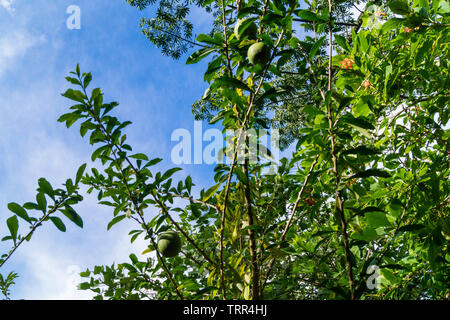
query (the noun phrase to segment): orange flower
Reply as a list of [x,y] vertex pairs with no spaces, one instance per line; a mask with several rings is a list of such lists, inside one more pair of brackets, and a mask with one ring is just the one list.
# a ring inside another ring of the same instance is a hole
[[354,60],[350,58],[349,60],[349,58],[345,58],[342,62],[341,60],[341,68],[344,69],[352,69],[352,65],[354,64]]
[[386,15],[386,13],[380,10],[378,11],[376,11],[375,14],[377,17],[384,16]]
[[404,31],[408,33],[413,31],[414,30],[407,27],[406,28],[405,26]]
[[362,82],[362,86],[365,88],[370,87],[372,86],[368,79],[366,79]]

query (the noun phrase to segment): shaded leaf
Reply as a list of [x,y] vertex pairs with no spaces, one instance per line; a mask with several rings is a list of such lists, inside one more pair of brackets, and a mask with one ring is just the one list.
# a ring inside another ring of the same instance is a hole
[[123,220],[126,216],[125,214],[123,215],[117,216],[110,221],[107,226],[107,230],[108,230],[114,225]]
[[186,62],[186,64],[192,64],[196,63],[200,61],[216,50],[215,48],[211,48],[207,47],[208,48],[203,48],[195,52],[190,56],[188,58]]
[[19,225],[18,221],[17,216],[13,216],[7,219],[7,225],[10,232],[11,236],[14,241],[15,242],[17,238],[17,233]]
[[377,169],[369,169],[362,172],[357,173],[349,178],[347,179],[360,178],[371,177],[373,176],[387,178],[391,176],[389,172],[383,170]]
[[49,217],[50,219],[53,223],[60,231],[64,232],[66,231],[66,227],[65,226],[61,219],[57,217]]

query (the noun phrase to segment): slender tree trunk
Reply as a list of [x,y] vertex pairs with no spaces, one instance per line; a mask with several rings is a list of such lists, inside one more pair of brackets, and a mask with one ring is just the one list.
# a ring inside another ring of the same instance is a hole
[[[254,230],[252,228],[248,229],[249,239],[249,246],[251,259],[252,279],[252,300],[259,300],[259,296],[260,292],[259,287],[260,277],[257,257],[256,246],[256,239]],[[243,171],[247,179],[246,183],[244,184],[245,202],[246,209],[247,215],[247,220],[248,226],[253,226],[255,222],[251,202],[251,198],[250,183],[248,169],[248,152],[246,152],[246,156],[245,161],[243,167]]]

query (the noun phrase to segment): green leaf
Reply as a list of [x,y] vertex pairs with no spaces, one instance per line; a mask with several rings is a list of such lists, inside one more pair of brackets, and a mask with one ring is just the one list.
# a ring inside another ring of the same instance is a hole
[[78,184],[80,181],[83,175],[86,168],[86,163],[82,165],[81,165],[77,171],[75,181],[75,185],[79,185]]
[[81,218],[75,211],[72,207],[68,206],[67,205],[64,209],[60,209],[60,210],[67,218],[73,222],[78,226],[81,228],[83,228],[83,222]]
[[149,160],[147,156],[145,154],[141,153],[136,153],[138,154],[131,155],[130,158],[134,158],[134,159],[147,161]]
[[240,23],[241,24],[235,26],[235,30],[234,30],[236,33],[236,26],[240,26],[239,27],[237,31],[238,31],[239,39],[241,39],[241,37],[244,33],[246,29],[247,30],[250,25],[252,25],[257,18],[248,18],[250,19],[246,19]]
[[168,170],[162,175],[161,180],[162,181],[164,181],[168,179],[176,172],[182,170],[181,168],[173,168]]
[[[238,13],[238,16],[237,16],[239,19],[244,17],[250,14],[262,15],[262,11],[256,6],[248,6],[250,7],[245,7],[241,9]],[[208,2],[212,2],[214,1],[210,1]]]
[[383,267],[380,271],[381,277],[382,275],[381,282],[382,284],[387,286],[395,284],[398,280],[396,276],[393,272],[388,269],[384,268]]
[[387,178],[391,176],[387,171],[385,171],[378,169],[369,169],[362,172],[357,173],[349,178],[347,179],[360,178],[371,177],[373,176]]
[[31,223],[30,217],[28,215],[25,209],[18,204],[13,202],[8,204],[8,209],[26,221],[30,223]]
[[393,217],[397,217],[400,216],[400,215],[404,209],[402,202],[399,199],[395,198],[394,200],[393,198],[388,207],[389,212]]
[[200,61],[216,50],[217,49],[213,48],[207,47],[208,48],[203,48],[195,52],[190,56],[188,58],[186,62],[186,64],[192,64],[196,63]]
[[66,127],[69,128],[79,119],[83,117],[78,111],[77,112],[69,113],[63,115],[56,121],[61,122],[66,122]]
[[243,183],[243,184],[247,184],[248,182],[247,176],[244,173],[240,168],[235,168],[235,170],[234,171],[239,181]]
[[69,82],[76,85],[81,85],[78,79],[70,77],[66,77],[65,79]]
[[224,44],[222,43],[216,39],[211,37],[211,36],[204,34],[199,34],[196,39],[199,42],[201,42],[209,44],[216,45],[220,46]]
[[392,12],[397,13],[395,14],[405,15],[409,14],[411,10],[409,6],[408,1],[404,0],[393,0],[388,3],[388,5]]
[[417,51],[414,61],[414,66],[418,66],[422,61],[425,56],[428,51],[429,53],[433,45],[433,41],[429,40],[427,40]]
[[60,231],[64,232],[66,231],[66,227],[65,226],[61,219],[57,217],[49,217],[50,219],[53,223]]
[[346,114],[340,118],[340,121],[350,124],[357,127],[365,129],[374,130],[375,128],[371,123],[366,120],[362,118],[356,118],[349,114]]
[[42,192],[48,195],[54,200],[54,191],[50,183],[44,178],[40,178],[38,181],[39,188],[38,189],[39,192]]
[[36,196],[37,203],[41,211],[45,214],[45,213],[47,209],[47,203],[46,198],[44,194],[44,193],[39,192]]
[[382,25],[381,30],[383,32],[387,32],[391,30],[396,29],[400,26],[401,26],[404,20],[405,19],[397,18],[392,18],[388,20]]
[[370,226],[371,227],[375,229],[379,227],[383,227],[391,225],[390,224],[386,217],[386,214],[382,212],[376,211],[372,212],[366,212],[365,216],[367,221]]
[[323,36],[317,40],[313,45],[311,48],[309,55],[309,58],[311,59],[315,58],[314,57],[317,53],[320,48],[323,44],[324,41],[326,37],[324,36]]
[[214,87],[230,87],[237,88],[245,90],[252,92],[252,89],[248,87],[245,83],[235,78],[232,78],[224,76],[224,77],[219,78],[214,81]]
[[151,160],[144,166],[144,168],[149,167],[155,165],[163,160],[160,158],[155,158]]
[[387,98],[387,92],[389,81],[390,76],[392,72],[393,68],[391,64],[390,64],[386,66],[385,73],[384,89],[384,93],[383,93],[385,98]]
[[410,224],[412,225],[407,225],[403,226],[398,229],[398,232],[412,232],[416,231],[421,230],[426,227],[422,224]]
[[107,226],[107,230],[110,230],[111,227],[121,221],[126,217],[125,213],[124,215],[117,216],[110,221]]
[[334,36],[335,40],[338,45],[343,49],[349,52],[351,51],[350,45],[348,43],[345,37],[337,34],[335,35]]
[[366,227],[362,232],[363,233],[355,233],[353,237],[356,239],[365,240],[363,241],[370,242],[378,238],[378,235],[374,229],[370,227]]
[[93,100],[94,108],[94,114],[98,116],[100,115],[100,111],[103,105],[103,94],[100,88],[96,88],[92,91],[91,98],[92,102]]
[[368,116],[372,111],[371,110],[367,103],[366,103],[362,100],[359,101],[359,102],[353,105],[352,111],[355,117],[363,116],[364,117]]
[[185,180],[185,184],[187,189],[189,193],[191,192],[191,188],[193,184],[192,181],[192,179],[190,175],[188,175]]
[[205,202],[213,196],[217,191],[218,190],[222,183],[222,181],[220,181],[220,182],[210,188],[204,193],[202,197],[202,201]]
[[85,282],[78,284],[78,289],[81,290],[89,290],[90,288],[91,287],[89,282]]
[[323,21],[322,19],[318,17],[315,13],[308,10],[304,10],[300,9],[302,10],[296,10],[295,13],[298,17],[304,20],[311,21],[311,22],[316,21]]
[[372,148],[362,145],[354,148],[348,149],[342,152],[342,154],[349,154],[368,155],[375,155],[380,153],[380,151],[378,149]]
[[440,0],[438,7],[438,11],[436,11],[440,14],[448,14],[450,11],[450,5],[448,1],[449,0],[442,0],[441,2]]
[[30,202],[26,202],[23,206],[23,208],[24,208],[28,210],[41,210],[39,205],[35,203]]
[[86,88],[87,88],[90,83],[92,79],[92,75],[91,73],[87,73],[85,77],[84,78],[83,83],[83,87]]
[[82,92],[78,90],[69,89],[64,93],[61,95],[69,99],[82,103],[85,101],[86,97]]
[[67,192],[70,196],[75,190],[75,187],[74,187],[72,179],[67,179],[65,184],[67,191]]
[[12,238],[14,242],[16,241],[17,237],[17,233],[19,225],[18,221],[17,216],[13,216],[7,219],[7,225],[10,232]]

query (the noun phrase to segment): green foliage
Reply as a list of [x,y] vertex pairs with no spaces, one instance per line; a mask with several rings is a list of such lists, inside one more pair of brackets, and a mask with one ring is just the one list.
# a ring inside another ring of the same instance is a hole
[[5,279],[1,273],[0,276],[0,289],[2,293],[5,298],[5,300],[9,300],[10,291],[10,287],[15,284],[15,279],[18,278],[18,274],[14,272],[10,272],[6,277]]
[[[263,122],[281,127],[286,147],[292,140],[297,142],[292,158],[282,159],[276,175],[262,175],[262,164],[244,164],[218,165],[215,170],[215,184],[201,191],[198,200],[191,195],[192,177],[173,184],[161,174],[138,170],[124,151],[115,146],[102,129],[105,145],[99,154],[103,163],[111,162],[105,176],[95,171],[83,181],[99,191],[99,199],[109,196],[113,201],[100,202],[115,207],[115,215],[125,210],[144,228],[130,232],[132,242],[141,235],[150,240],[149,248],[142,254],[155,253],[157,259],[145,263],[152,275],[152,298],[161,299],[191,298],[218,299],[223,297],[237,299],[419,299],[447,297],[449,220],[448,213],[448,130],[442,129],[449,119],[448,101],[448,64],[444,57],[448,57],[446,18],[441,5],[428,6],[428,2],[415,2],[407,8],[401,2],[375,2],[367,6],[358,21],[333,20],[334,28],[329,28],[330,11],[325,1],[317,1],[307,9],[298,9],[295,2],[270,2],[249,1],[240,3],[238,18],[254,22],[260,30],[256,39],[237,39],[232,7],[224,12],[228,22],[225,35],[216,29],[210,35],[200,34],[196,41],[206,45],[191,55],[186,63],[195,63],[210,57],[204,79],[211,85],[193,111],[200,118],[206,116],[213,123],[221,123],[224,129],[255,128]],[[183,254],[167,260],[157,254],[154,237],[173,227],[184,239]],[[245,55],[256,40],[272,48],[274,60],[256,69]],[[304,27],[313,34],[298,39],[291,30],[294,15],[300,19]],[[378,287],[370,287],[368,269],[372,264],[379,267]],[[161,212],[146,223],[143,210],[152,204]],[[349,2],[339,2],[331,16],[340,18],[349,7]],[[97,298],[114,297],[124,289],[110,283],[108,295],[100,294]],[[174,197],[189,201],[183,206],[173,206]],[[102,281],[97,277],[92,277],[84,289]],[[407,16],[402,18],[390,16],[388,9]],[[345,35],[345,23],[354,29]],[[180,220],[176,223],[171,214],[177,214]],[[332,57],[327,56],[330,48],[335,50]],[[334,42],[328,43],[330,32]],[[133,263],[140,263],[134,255]]]
[[[338,0],[330,9],[328,1],[313,1],[301,6],[295,1],[215,1],[211,34],[200,34],[196,39],[201,49],[190,54],[187,64],[210,59],[203,78],[210,86],[193,110],[197,117],[206,117],[224,129],[248,129],[271,125],[282,128],[285,146],[296,141],[291,157],[282,159],[273,175],[263,175],[265,166],[259,157],[257,163],[237,162],[237,152],[230,164],[218,164],[214,170],[214,182],[202,189],[198,197],[192,194],[193,178],[180,176],[179,167],[160,172],[151,168],[161,160],[133,150],[126,142],[124,130],[131,122],[120,120],[112,114],[119,103],[105,103],[101,89],[88,90],[92,77],[90,73],[81,73],[79,65],[67,80],[76,89],[69,89],[62,95],[76,103],[58,120],[70,127],[79,121],[80,133],[94,148],[91,159],[102,166],[84,174],[85,166],[79,169],[74,183],[68,179],[65,192],[54,190],[46,180],[39,180],[37,203],[9,204],[14,215],[7,223],[11,234],[6,240],[18,241],[17,224],[23,220],[38,223],[26,210],[44,211],[50,198],[70,220],[82,226],[67,195],[76,192],[78,182],[87,185],[89,193],[96,191],[99,204],[109,206],[113,213],[107,229],[128,218],[137,223],[129,233],[131,243],[141,236],[149,245],[141,255],[153,255],[141,262],[135,254],[130,255],[131,263],[96,267],[81,274],[87,281],[80,284],[80,289],[93,291],[99,299],[448,299],[450,218],[448,214],[449,196],[449,130],[445,129],[450,117],[448,105],[448,8],[439,1],[415,1],[406,3],[402,1],[372,1],[357,20],[343,19],[352,2]],[[179,36],[185,27],[189,1],[159,2],[160,9],[152,23],[150,41],[162,45],[165,25]],[[169,229],[175,231],[183,243],[183,252],[168,259],[158,249],[157,240]],[[263,43],[272,53],[266,63],[255,65],[247,58],[248,49],[256,42]],[[239,38],[234,34],[236,19],[247,19],[258,27],[257,39]],[[177,58],[194,42],[171,35],[163,52]],[[371,266],[380,268],[376,286],[369,286]],[[157,1],[128,1],[142,10]],[[297,21],[307,34],[296,35]],[[202,1],[194,4],[206,7],[214,2]],[[51,219],[58,229],[63,229],[58,219]],[[233,143],[243,142],[238,134]]]

